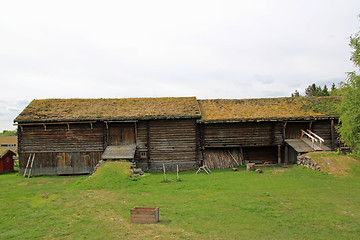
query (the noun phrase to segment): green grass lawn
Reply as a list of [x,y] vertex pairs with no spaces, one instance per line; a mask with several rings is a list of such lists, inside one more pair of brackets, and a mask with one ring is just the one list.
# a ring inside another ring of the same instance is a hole
[[[181,181],[176,181],[176,173],[167,173],[168,182],[164,183],[163,173],[147,173],[145,177],[131,179],[124,168],[115,163],[105,163],[93,177],[83,176],[47,176],[31,178],[25,178],[15,173],[0,175],[0,239],[181,239],[360,239],[360,180],[359,171],[355,171],[344,177],[337,177],[305,168],[295,166],[291,168],[271,167],[263,168],[264,174],[247,173],[243,167],[237,173],[230,170],[216,170],[208,176],[203,172],[195,176],[195,171],[180,172]],[[160,222],[156,224],[130,224],[130,209],[135,206],[160,207]]]

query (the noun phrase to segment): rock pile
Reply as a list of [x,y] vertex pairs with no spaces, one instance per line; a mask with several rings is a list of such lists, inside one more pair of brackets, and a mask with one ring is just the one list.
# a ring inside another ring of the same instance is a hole
[[311,159],[311,157],[302,155],[299,155],[297,158],[297,165],[304,166],[308,167],[306,168],[312,168],[310,169],[321,171],[320,166]]
[[134,177],[136,175],[140,175],[140,176],[144,175],[144,170],[143,172],[141,168],[132,168],[133,173]]

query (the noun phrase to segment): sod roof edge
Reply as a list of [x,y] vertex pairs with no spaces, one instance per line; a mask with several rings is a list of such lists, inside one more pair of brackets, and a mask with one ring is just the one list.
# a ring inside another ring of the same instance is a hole
[[300,121],[307,121],[324,120],[328,120],[337,119],[341,116],[337,115],[332,115],[330,116],[308,116],[300,117],[280,118],[254,118],[234,119],[226,119],[210,120],[206,120],[198,119],[197,122],[202,124],[219,123],[231,123],[252,122],[278,122],[295,121],[293,122]]
[[191,118],[196,119],[200,123],[214,123],[280,121],[335,119],[339,117],[336,106],[340,101],[341,97],[306,97],[292,98],[288,97],[278,98],[234,99],[211,99],[197,100],[196,97],[169,97],[165,98],[134,98],[112,99],[55,99],[33,100],[14,121],[20,123],[62,122],[107,121],[129,121],[157,119],[172,119]]
[[164,97],[162,98],[142,98],[96,99],[50,99],[34,100],[15,118],[14,122],[22,123],[37,122],[82,121],[108,121],[162,119],[197,118],[201,117],[199,106],[196,97]]
[[128,121],[149,120],[156,120],[177,119],[199,119],[202,117],[199,115],[187,115],[181,116],[178,115],[174,116],[148,116],[133,118],[87,118],[67,119],[42,119],[24,120],[20,120],[16,121],[16,119],[13,121],[19,123],[17,124],[34,123],[50,123],[69,122],[80,122],[78,123],[85,122],[101,122],[122,121]]
[[310,120],[338,118],[339,114],[337,108],[338,104],[340,103],[341,97],[284,97],[280,98],[267,98],[245,99],[210,99],[198,100],[202,117],[197,121],[201,123],[222,122],[243,122],[252,121],[250,122],[263,121]]

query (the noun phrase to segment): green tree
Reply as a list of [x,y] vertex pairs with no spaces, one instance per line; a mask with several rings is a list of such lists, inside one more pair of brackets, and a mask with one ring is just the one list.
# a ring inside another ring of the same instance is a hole
[[12,131],[8,130],[3,130],[3,131],[1,134],[0,132],[0,136],[16,136],[17,134],[17,130],[10,130]]
[[336,90],[336,86],[334,82],[331,87],[331,92],[335,90]]
[[321,95],[324,96],[329,96],[329,94],[327,86],[328,85],[324,85],[323,91],[322,89],[321,91]]
[[291,94],[291,97],[300,97],[300,94],[296,89],[295,92]]
[[[343,96],[339,109],[340,111],[340,122],[341,124],[339,128],[340,140],[353,149],[353,155],[358,158],[360,158],[360,75],[355,71],[347,73],[347,81],[340,84],[341,92]],[[360,31],[350,37],[350,47],[353,49],[350,60],[353,62],[358,71],[360,68]]]
[[308,86],[305,90],[305,96],[316,96],[318,91],[318,88],[314,82],[313,84]]

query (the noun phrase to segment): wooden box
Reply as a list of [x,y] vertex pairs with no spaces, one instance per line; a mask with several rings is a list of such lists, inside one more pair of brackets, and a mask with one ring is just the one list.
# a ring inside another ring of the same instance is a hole
[[159,208],[157,207],[133,207],[135,208],[131,209],[130,214],[131,219],[130,219],[132,223],[157,223],[159,220]]

